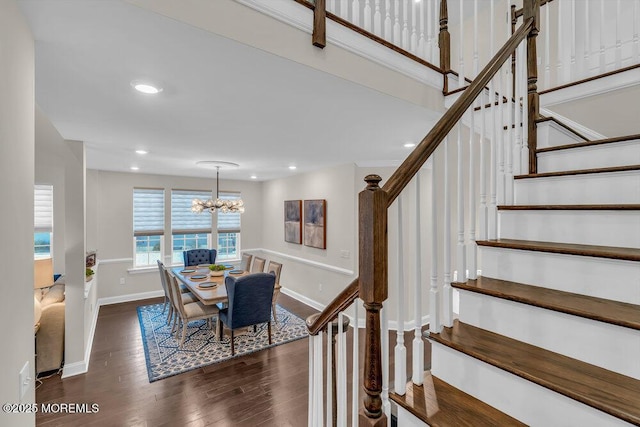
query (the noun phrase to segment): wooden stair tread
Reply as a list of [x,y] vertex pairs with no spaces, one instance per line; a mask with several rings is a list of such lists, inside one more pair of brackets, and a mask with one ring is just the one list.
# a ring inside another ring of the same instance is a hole
[[541,148],[536,150],[537,153],[541,153],[555,151],[578,148],[608,144],[631,141],[640,139],[640,134],[634,134],[636,135],[631,135],[590,141],[581,142],[550,147]]
[[495,240],[480,240],[475,242],[480,246],[485,246],[524,250],[554,253],[605,258],[633,261],[640,261],[640,249],[634,248],[616,247],[589,245],[565,243],[507,239],[499,239]]
[[640,210],[640,204],[592,204],[590,205],[501,205],[496,208],[499,210],[613,210],[611,211],[620,210]]
[[430,334],[429,339],[456,350],[530,381],[631,423],[640,425],[640,381],[581,361],[466,324],[456,320],[452,328],[444,328],[440,334]]
[[520,175],[514,176],[514,179],[531,179],[549,177],[567,176],[572,175],[592,174],[599,173],[620,172],[640,170],[640,165],[625,165],[627,166],[622,166],[599,168],[576,170],[549,172],[532,174]]
[[475,280],[469,280],[465,283],[452,283],[451,286],[456,288],[518,302],[560,312],[587,318],[633,329],[640,330],[640,306],[632,304],[572,293],[551,289],[492,278],[480,277]]
[[389,393],[390,399],[432,427],[483,426],[491,427],[496,426],[523,426],[526,425],[432,375],[428,370],[424,376],[423,386],[418,386],[408,382],[405,395],[401,396],[395,393]]

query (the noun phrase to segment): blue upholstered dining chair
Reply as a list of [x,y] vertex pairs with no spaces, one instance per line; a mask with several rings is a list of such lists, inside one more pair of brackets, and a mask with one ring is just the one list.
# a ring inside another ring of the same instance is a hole
[[269,344],[272,344],[271,329],[271,316],[272,300],[276,277],[274,273],[254,273],[239,278],[228,276],[225,281],[228,298],[228,307],[219,307],[219,319],[222,323],[219,328],[220,340],[223,336],[223,324],[231,330],[231,353],[235,355],[234,338],[234,329],[253,326],[255,332],[257,324],[268,323],[268,334]]
[[217,253],[216,249],[193,249],[191,250],[183,251],[184,266],[190,266],[202,264],[214,264],[215,262]]

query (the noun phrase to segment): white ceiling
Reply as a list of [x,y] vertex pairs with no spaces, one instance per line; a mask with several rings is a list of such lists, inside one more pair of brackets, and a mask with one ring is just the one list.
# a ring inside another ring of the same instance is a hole
[[[22,0],[20,4],[36,38],[36,101],[64,138],[86,142],[88,168],[127,172],[134,164],[144,173],[191,176],[211,176],[211,172],[196,168],[195,163],[200,160],[218,160],[239,163],[240,168],[223,173],[222,178],[247,179],[255,173],[260,181],[350,162],[387,164],[403,159],[409,152],[403,145],[406,141],[419,141],[431,127],[438,114],[418,106],[269,53],[187,25],[117,0],[60,0],[54,1]],[[140,94],[131,88],[130,81],[147,78],[163,87],[163,93],[154,96]],[[151,151],[147,156],[136,155],[133,150],[141,148]],[[298,167],[294,173],[287,168],[292,163]]]

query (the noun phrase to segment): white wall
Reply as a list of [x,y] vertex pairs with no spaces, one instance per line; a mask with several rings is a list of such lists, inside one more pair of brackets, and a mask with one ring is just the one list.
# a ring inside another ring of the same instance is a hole
[[[170,227],[169,202],[171,189],[184,189],[214,191],[215,181],[210,179],[131,173],[123,173],[89,170],[88,174],[87,187],[88,199],[87,212],[88,248],[97,249],[97,256],[100,261],[98,297],[117,301],[127,295],[154,292],[162,292],[157,268],[144,271],[129,272],[133,265],[133,187],[165,188],[165,255],[170,255]],[[246,248],[260,247],[262,239],[263,216],[262,207],[262,183],[257,182],[226,180],[220,179],[220,191],[241,191],[246,211],[242,216],[241,247]],[[125,285],[120,285],[120,278],[125,278]]]
[[[34,379],[33,288],[33,231],[34,139],[34,41],[29,29],[15,2],[11,0],[1,0],[0,5],[0,123],[0,180],[3,184],[0,188],[0,197],[4,202],[0,208],[0,234],[4,242],[0,247],[0,269],[3,273],[3,297],[0,302],[0,320],[3,326],[2,340],[6,349],[0,353],[0,401],[10,403],[35,403],[34,380],[30,385],[23,399],[19,395],[19,372],[27,361],[30,366],[30,377]],[[8,414],[1,412],[0,425],[26,426],[35,425],[35,416],[31,414]]]
[[[357,226],[356,219],[357,199],[354,185],[356,167],[352,164],[293,176],[264,183],[263,203],[264,225],[262,235],[262,247],[268,251],[260,255],[283,263],[280,284],[288,290],[309,298],[309,302],[317,307],[326,305],[356,277],[357,255]],[[327,235],[326,250],[290,243],[284,241],[284,200],[327,199],[326,219]],[[341,256],[341,251],[348,251],[348,257]]]

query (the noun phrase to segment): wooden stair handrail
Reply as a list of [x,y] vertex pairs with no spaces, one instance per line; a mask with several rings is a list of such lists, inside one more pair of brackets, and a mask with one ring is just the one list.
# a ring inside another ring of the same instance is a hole
[[310,317],[307,320],[307,329],[311,335],[315,335],[320,331],[340,313],[355,301],[359,293],[359,278],[356,278],[339,294],[329,304],[311,324],[309,324]]
[[534,18],[528,18],[493,57],[463,93],[445,113],[437,123],[386,182],[382,189],[387,193],[387,206],[390,206],[448,134],[461,118],[489,82],[494,76],[517,47],[527,36],[533,27]]

